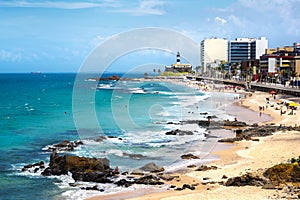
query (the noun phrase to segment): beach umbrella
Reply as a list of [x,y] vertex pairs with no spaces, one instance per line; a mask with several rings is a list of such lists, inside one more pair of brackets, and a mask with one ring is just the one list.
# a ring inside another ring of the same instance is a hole
[[276,94],[276,91],[272,90],[273,91],[268,92],[273,95],[274,94]]
[[289,106],[294,107],[296,107],[300,105],[294,102],[290,102],[289,104]]

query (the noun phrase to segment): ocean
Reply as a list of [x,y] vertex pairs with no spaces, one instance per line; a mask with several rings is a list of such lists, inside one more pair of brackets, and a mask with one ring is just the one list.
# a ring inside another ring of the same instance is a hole
[[[179,121],[193,119],[207,119],[200,113],[207,113],[216,116],[220,119],[234,119],[228,115],[224,107],[232,102],[235,94],[228,94],[222,93],[212,94],[195,90],[182,84],[175,84],[168,82],[160,82],[129,80],[119,81],[99,81],[87,80],[87,78],[97,76],[85,74],[78,76],[74,74],[0,74],[0,195],[0,199],[83,199],[89,196],[102,193],[98,191],[88,191],[80,189],[83,185],[90,185],[90,183],[82,183],[77,187],[72,187],[68,184],[74,182],[70,176],[50,177],[44,177],[38,173],[21,172],[23,165],[35,163],[40,161],[49,162],[50,152],[46,151],[47,147],[65,140],[82,140],[84,144],[71,152],[61,152],[80,156],[97,157],[108,157],[112,168],[118,166],[121,171],[136,169],[150,162],[154,162],[167,170],[172,171],[183,165],[179,155],[190,152],[202,157],[201,162],[209,161],[212,157],[207,156],[215,142],[208,143],[205,129],[194,125],[178,125]],[[194,135],[176,136],[165,135],[165,132],[176,129],[192,131]],[[102,185],[105,194],[124,190],[113,185]],[[108,138],[103,141],[98,141],[99,135]]]

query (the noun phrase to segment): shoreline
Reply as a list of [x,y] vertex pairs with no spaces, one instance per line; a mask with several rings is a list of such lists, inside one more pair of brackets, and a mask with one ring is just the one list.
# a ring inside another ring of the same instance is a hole
[[[193,182],[204,183],[203,178],[208,177],[210,181],[220,182],[223,175],[229,177],[241,175],[241,173],[262,168],[270,167],[274,164],[285,161],[300,154],[300,150],[297,144],[297,140],[300,139],[299,133],[286,133],[278,132],[273,135],[261,138],[259,142],[247,141],[242,141],[231,144],[226,144],[229,148],[221,149],[215,149],[210,153],[218,156],[218,159],[207,164],[219,167],[217,170],[202,171],[198,172],[190,170],[182,173],[175,173],[180,177],[180,181],[176,182],[172,182],[169,184],[179,185],[185,183],[195,183]],[[156,192],[152,193],[131,191],[132,192],[118,193],[91,197],[87,200],[108,199],[130,199],[134,200],[151,199],[224,199],[239,199],[236,192],[246,193],[245,199],[257,199],[268,198],[275,194],[273,190],[264,190],[260,188],[251,186],[243,187],[229,187],[212,184],[199,184],[194,191],[189,190],[177,191]],[[270,124],[295,125],[298,121],[296,115],[290,116],[281,116],[279,112],[272,107],[268,107],[260,113],[258,105],[266,106],[265,98],[271,97],[268,93],[256,92],[251,96],[247,96],[250,93],[238,91],[248,97],[237,100],[231,106],[234,108],[242,108],[255,113],[256,119],[261,121],[257,123],[260,125]],[[268,162],[260,162],[268,153],[274,155]],[[284,147],[279,149],[275,149],[282,141],[287,142],[289,148]],[[238,119],[245,117],[245,113],[241,113],[236,109],[235,114]],[[193,83],[179,82],[179,84],[183,84],[187,86],[201,88]],[[267,153],[260,158],[259,152],[263,149]],[[261,120],[264,115],[269,116],[268,120]],[[205,88],[210,92],[214,91],[212,88]],[[235,91],[215,91],[217,92],[237,92]],[[178,84],[178,80],[170,80]],[[285,152],[284,156],[277,153]],[[260,161],[255,163],[254,158]],[[233,188],[235,192],[232,193]]]

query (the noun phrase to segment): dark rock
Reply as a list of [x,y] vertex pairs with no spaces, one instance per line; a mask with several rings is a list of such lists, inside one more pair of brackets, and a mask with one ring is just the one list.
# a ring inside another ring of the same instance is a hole
[[83,145],[83,142],[81,141],[73,141],[65,140],[60,143],[52,145],[54,146],[48,147],[48,149],[47,150],[52,152],[57,151],[61,152],[62,151],[73,151],[74,149],[75,148],[81,145]]
[[188,184],[184,184],[182,187],[182,189],[190,189],[192,187]]
[[219,169],[215,166],[211,166],[209,167],[205,165],[201,165],[198,169],[195,170],[197,171],[201,171],[214,170]]
[[131,181],[127,181],[126,179],[122,179],[114,183],[115,184],[118,186],[127,187],[131,186],[134,182]]
[[201,159],[199,157],[194,155],[190,153],[189,154],[185,154],[181,156],[181,158],[186,160],[195,159]]
[[84,187],[80,189],[91,190],[99,190],[96,184],[95,186],[89,187]]
[[110,174],[105,172],[76,172],[72,173],[72,178],[77,181],[91,182],[104,183],[112,183],[112,182],[109,178],[108,180],[108,176],[110,176]]
[[233,121],[225,120],[224,122],[224,126],[237,127],[245,127],[248,125],[244,122],[238,121]]
[[262,186],[270,182],[266,179],[262,177],[257,176],[250,173],[248,173],[243,175],[239,177],[237,177],[229,178],[225,184],[227,186],[244,186],[248,185],[251,186]]
[[188,165],[187,168],[195,168],[197,166],[195,165]]
[[239,138],[235,137],[237,138],[225,138],[218,140],[218,142],[227,143],[233,143],[237,141],[240,141],[244,138],[237,137]]
[[123,172],[122,171],[121,175],[128,175],[130,173],[127,171]]
[[144,166],[140,168],[139,169],[143,171],[148,172],[155,173],[164,171],[164,168],[156,165],[156,164],[152,162],[150,163],[149,163]]
[[172,130],[165,133],[165,135],[177,135],[182,136],[187,135],[191,135],[195,134],[191,131],[185,131],[177,129],[173,130]]
[[44,162],[42,161],[39,162],[34,164],[30,164],[26,165],[22,168],[22,171],[27,171],[31,169],[33,169],[34,174],[35,173],[40,169],[42,169],[46,166],[44,166]]
[[156,176],[152,175],[148,175],[143,177],[142,177],[135,180],[134,183],[137,184],[153,185],[160,185],[164,184],[161,180],[160,182],[160,178]]
[[222,179],[227,179],[228,178],[225,174],[224,176],[223,174]]

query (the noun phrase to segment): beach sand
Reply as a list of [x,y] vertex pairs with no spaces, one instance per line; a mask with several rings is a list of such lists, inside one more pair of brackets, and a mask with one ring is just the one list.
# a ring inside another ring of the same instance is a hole
[[[239,187],[228,187],[217,184],[217,182],[227,180],[221,177],[230,177],[239,176],[248,172],[261,172],[265,169],[279,163],[285,162],[293,157],[298,157],[300,154],[300,133],[295,131],[291,132],[277,132],[270,136],[259,138],[259,141],[242,141],[234,143],[231,147],[220,151],[216,150],[214,153],[220,158],[207,165],[210,166],[217,166],[217,170],[199,171],[195,171],[191,170],[185,173],[178,173],[179,178],[169,183],[180,187],[184,184],[192,184],[199,183],[195,190],[189,190],[157,192],[149,190],[124,193],[105,196],[98,196],[90,198],[88,200],[107,199],[120,199],[143,200],[148,199],[154,200],[158,199],[169,200],[181,199],[185,200],[200,199],[276,199],[283,196],[282,191],[278,190],[267,190],[260,187],[249,186]],[[237,102],[233,106],[242,106],[257,112],[252,115],[253,121],[259,121],[259,124],[269,124],[300,125],[300,119],[298,116],[300,113],[295,115],[287,115],[289,114],[280,115],[280,110],[275,110],[279,96],[275,99],[267,93],[256,92],[250,96]],[[236,111],[235,114],[238,119],[245,118],[245,113]],[[263,114],[271,116],[268,121],[263,120],[259,120]],[[264,106],[265,108],[261,116],[259,113],[259,106]],[[203,178],[216,183],[214,184],[205,184]],[[266,98],[270,98],[270,102],[266,105]]]

